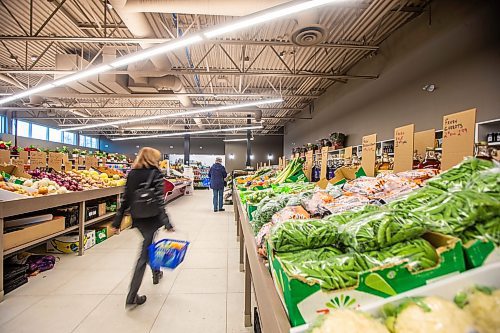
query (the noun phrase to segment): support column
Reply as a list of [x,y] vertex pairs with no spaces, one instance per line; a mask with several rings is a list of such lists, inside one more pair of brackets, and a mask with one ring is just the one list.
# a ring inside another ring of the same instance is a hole
[[[246,163],[246,167],[250,167],[252,165],[251,163],[251,159],[250,157],[252,153],[251,152],[251,130],[247,130],[246,137],[247,135],[247,144]],[[251,123],[251,115],[248,115],[247,122],[248,125],[252,124]]]
[[190,157],[190,135],[188,134],[187,133],[184,137],[184,165],[189,165]]

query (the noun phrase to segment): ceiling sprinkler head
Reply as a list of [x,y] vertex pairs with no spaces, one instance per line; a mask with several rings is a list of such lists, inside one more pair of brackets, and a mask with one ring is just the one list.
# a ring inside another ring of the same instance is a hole
[[426,85],[421,89],[428,92],[432,92],[436,90],[436,88],[437,88],[435,84],[428,84]]

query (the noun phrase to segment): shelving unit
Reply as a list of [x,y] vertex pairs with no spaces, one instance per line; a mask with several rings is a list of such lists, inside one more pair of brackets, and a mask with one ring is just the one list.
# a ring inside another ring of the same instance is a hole
[[[475,143],[478,143],[482,141],[488,141],[487,139],[487,135],[492,132],[496,133],[500,133],[500,119],[495,119],[493,120],[476,123],[475,134]],[[500,137],[498,137],[496,142],[489,142],[490,147],[491,146],[500,146]]]
[[[3,298],[3,262],[5,257],[36,246],[56,237],[78,230],[79,236],[79,243],[83,244],[86,227],[111,218],[115,216],[116,212],[110,212],[85,222],[85,211],[86,203],[104,198],[116,196],[118,206],[120,202],[120,197],[124,190],[124,186],[100,189],[96,189],[78,192],[72,192],[64,194],[51,195],[39,197],[28,197],[19,199],[0,202],[0,233],[3,237],[0,237],[0,302]],[[60,207],[68,205],[79,205],[79,210],[78,225],[72,226],[60,231],[29,242],[4,251],[4,242],[3,238],[4,230],[4,220],[7,218],[29,213]],[[78,255],[84,255],[84,248],[80,246]]]

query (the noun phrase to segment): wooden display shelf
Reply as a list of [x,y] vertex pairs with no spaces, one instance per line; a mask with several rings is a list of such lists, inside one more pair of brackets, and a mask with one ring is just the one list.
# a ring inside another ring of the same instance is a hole
[[[50,195],[39,197],[29,197],[13,200],[0,202],[0,300],[1,301],[4,295],[3,286],[3,265],[4,257],[36,246],[56,237],[74,231],[78,230],[80,244],[84,242],[85,228],[86,227],[112,217],[117,213],[113,212],[108,213],[88,221],[84,221],[85,215],[85,208],[86,202],[107,197],[116,196],[118,206],[120,202],[120,196],[124,190],[124,186],[115,187],[74,192],[64,194]],[[73,226],[60,231],[4,251],[3,249],[4,219],[10,217],[68,205],[79,205],[79,210],[78,225]],[[78,254],[83,256],[84,252],[84,248],[80,247]]]
[[266,265],[265,260],[258,255],[255,241],[255,237],[248,219],[247,213],[241,201],[238,191],[233,191],[233,202],[236,222],[238,226],[237,236],[240,243],[240,269],[245,271],[244,295],[245,301],[245,309],[244,320],[247,327],[252,325],[251,302],[251,292],[253,283],[260,321],[261,331],[264,333],[286,333],[290,332],[291,326],[284,307],[280,299],[271,275]]

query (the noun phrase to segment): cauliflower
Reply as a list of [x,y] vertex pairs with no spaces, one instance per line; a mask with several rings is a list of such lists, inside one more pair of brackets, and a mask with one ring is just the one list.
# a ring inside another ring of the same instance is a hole
[[458,307],[453,302],[442,299],[438,297],[431,296],[423,298],[413,298],[402,304],[396,311],[396,315],[388,318],[387,324],[393,332],[398,333],[473,333],[477,332],[474,327],[474,321],[471,315]]
[[319,321],[309,332],[312,333],[341,333],[345,332],[354,333],[389,333],[386,327],[382,324],[374,319],[363,313],[352,310],[343,309],[341,310],[336,310],[328,315],[321,317]]
[[457,305],[464,309],[464,311],[471,315],[474,319],[475,324],[481,333],[500,333],[500,289],[492,291],[491,289],[480,287],[475,287],[475,288],[465,293],[460,293],[454,298]]

